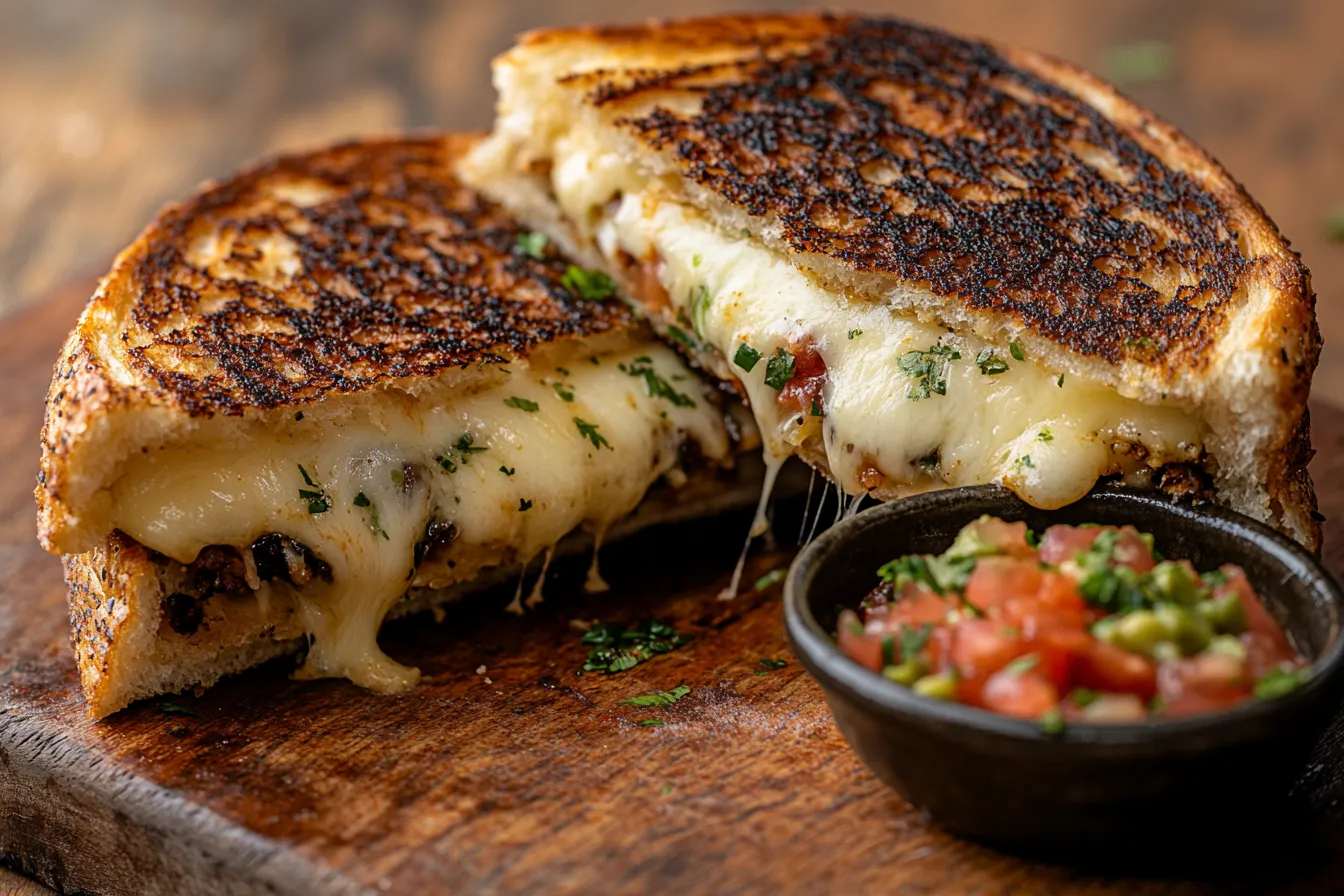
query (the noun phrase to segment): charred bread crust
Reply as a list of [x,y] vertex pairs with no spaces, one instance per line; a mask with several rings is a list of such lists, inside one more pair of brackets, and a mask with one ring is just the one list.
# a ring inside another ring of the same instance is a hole
[[458,182],[452,168],[478,137],[451,135],[355,142],[265,161],[166,208],[116,261],[65,343],[48,392],[37,488],[40,539],[54,553],[91,545],[87,532],[70,541],[63,536],[79,524],[80,506],[105,485],[99,465],[118,439],[132,452],[195,420],[217,416],[276,416],[334,395],[362,393],[395,383],[407,388],[432,377],[525,356],[541,345],[627,330],[635,324],[630,310],[618,300],[590,301],[565,285],[568,263],[549,245],[535,256],[517,246],[524,231],[504,210]]

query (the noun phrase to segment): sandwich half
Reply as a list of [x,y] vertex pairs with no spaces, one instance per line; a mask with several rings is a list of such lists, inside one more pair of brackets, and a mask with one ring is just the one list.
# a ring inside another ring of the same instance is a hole
[[754,502],[761,470],[735,464],[738,453],[760,444],[750,420],[640,325],[604,275],[569,264],[551,244],[457,181],[452,171],[475,138],[450,136],[361,142],[277,159],[212,185],[166,210],[119,256],[65,344],[49,391],[37,496],[43,546],[65,556],[74,647],[92,713],[101,717],[139,698],[202,684],[284,653],[306,650],[300,677],[342,677],[379,692],[403,692],[419,675],[385,655],[375,639],[383,617],[423,608],[515,575],[534,560],[648,525]]
[[1078,499],[1105,476],[1229,506],[1317,547],[1320,531],[1311,479],[1307,396],[1320,345],[1308,273],[1262,210],[1214,160],[1177,131],[1088,73],[1040,55],[894,21],[819,14],[748,16],[532,32],[494,63],[499,110],[494,134],[470,155],[463,175],[594,268],[600,267],[623,284],[657,328],[699,365],[741,389],[774,456],[799,455],[851,494],[887,498],[947,485],[1001,482],[1037,507],[1054,508]]

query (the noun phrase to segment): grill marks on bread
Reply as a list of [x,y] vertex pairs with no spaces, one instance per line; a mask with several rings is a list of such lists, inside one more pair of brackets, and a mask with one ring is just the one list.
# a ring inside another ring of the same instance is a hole
[[276,158],[168,210],[140,243],[151,248],[126,260],[128,279],[141,296],[130,305],[123,338],[132,369],[176,404],[194,414],[229,413],[316,401],[329,393],[354,393],[391,379],[431,376],[440,370],[525,356],[534,346],[568,337],[583,337],[630,325],[628,312],[617,303],[584,301],[560,285],[567,265],[550,249],[538,260],[514,247],[522,231],[500,209],[459,184],[449,170],[467,138],[400,140],[335,147],[317,154]]
[[[1068,349],[1116,362],[1129,358],[1158,365],[1202,363],[1255,266],[1237,246],[1242,236],[1223,202],[1183,171],[1173,170],[1089,103],[1008,60],[994,47],[896,21],[803,15],[777,31],[759,26],[737,37],[720,21],[714,39],[743,48],[734,61],[579,74],[568,79],[589,89],[588,102],[621,116],[618,123],[654,149],[666,152],[680,173],[750,214],[777,221],[780,237],[795,251],[828,256],[862,273],[897,276],[978,308],[1004,312]],[[706,22],[663,24],[652,38],[675,43],[674,31],[705,26]],[[636,39],[632,33],[597,31],[600,40]]]

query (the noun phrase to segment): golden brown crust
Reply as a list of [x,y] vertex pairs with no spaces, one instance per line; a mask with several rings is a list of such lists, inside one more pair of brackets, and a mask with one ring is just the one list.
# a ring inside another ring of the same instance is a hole
[[183,415],[236,415],[316,402],[333,394],[363,392],[383,384],[434,376],[448,370],[525,356],[538,345],[628,328],[633,318],[620,301],[586,301],[562,284],[568,265],[550,246],[536,259],[515,245],[523,230],[504,211],[459,183],[452,168],[478,137],[456,135],[362,141],[263,162],[166,209],[115,262],[64,347],[49,390],[36,497],[43,543],[59,550],[61,529],[73,518],[71,480],[89,465],[71,458],[73,450],[130,428],[113,417],[136,415],[138,451],[156,419],[166,428]]
[[[1053,60],[900,22],[843,15],[722,18],[530,35],[528,44],[590,39],[630,51],[632,70],[583,72],[566,79],[622,127],[669,160],[680,174],[748,214],[777,222],[782,239],[795,252],[825,256],[858,272],[892,276],[959,300],[973,310],[995,312],[1079,355],[1185,373],[1208,365],[1229,316],[1237,312],[1247,282],[1301,268],[1252,201],[1207,155],[1096,78]],[[693,95],[694,107],[664,100]]]

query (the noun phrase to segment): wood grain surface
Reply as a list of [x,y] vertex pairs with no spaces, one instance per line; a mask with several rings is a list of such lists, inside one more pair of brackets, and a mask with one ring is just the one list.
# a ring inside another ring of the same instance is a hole
[[[55,351],[87,294],[83,285],[0,327],[0,601],[0,853],[6,865],[67,892],[140,893],[910,892],[1037,893],[1336,892],[1344,869],[1344,821],[1339,814],[1344,723],[1327,736],[1300,789],[1317,822],[1301,853],[1229,857],[1224,877],[1142,881],[1097,877],[1075,868],[1031,864],[952,838],[924,820],[866,771],[836,732],[818,687],[788,654],[776,588],[717,601],[748,521],[740,515],[646,534],[609,551],[603,563],[613,591],[596,597],[581,594],[582,562],[556,570],[541,609],[521,621],[501,611],[508,594],[481,597],[435,621],[427,617],[393,623],[382,640],[390,655],[423,669],[423,685],[403,698],[376,697],[342,682],[292,683],[282,662],[235,677],[200,695],[141,703],[101,724],[88,721],[68,647],[64,591],[57,561],[35,545],[31,493],[42,395]],[[586,651],[571,620],[637,621],[649,615],[674,623],[695,641],[622,674],[576,676]],[[1318,457],[1313,469],[1327,517],[1344,511],[1344,412],[1319,404],[1314,411]],[[672,707],[640,709],[622,700],[683,684],[693,690]],[[788,562],[788,549],[756,553],[746,580]],[[782,543],[790,543],[797,528],[785,509],[775,527]],[[1327,562],[1344,572],[1344,551],[1327,532]]]

